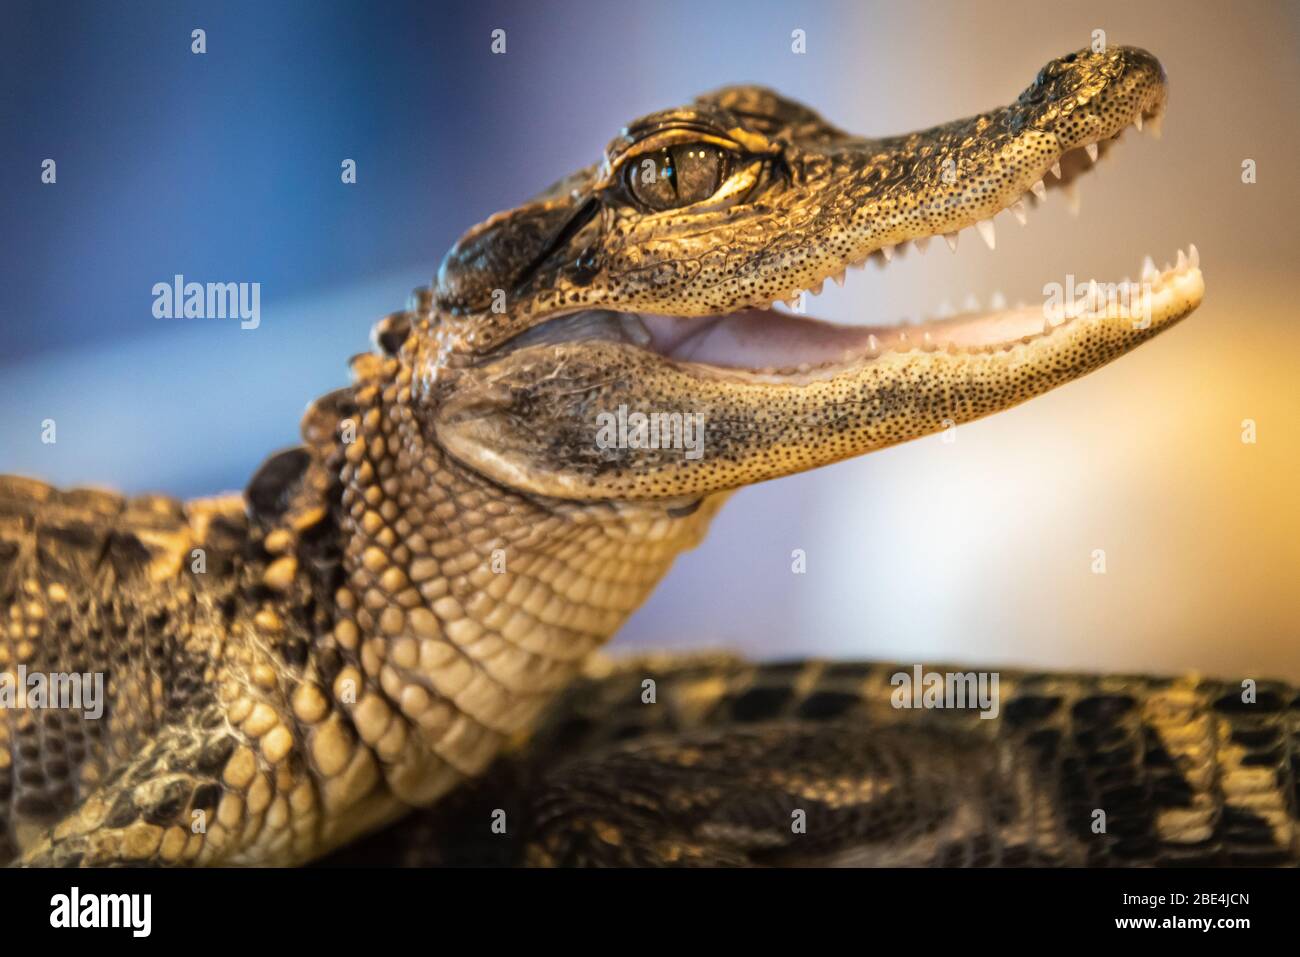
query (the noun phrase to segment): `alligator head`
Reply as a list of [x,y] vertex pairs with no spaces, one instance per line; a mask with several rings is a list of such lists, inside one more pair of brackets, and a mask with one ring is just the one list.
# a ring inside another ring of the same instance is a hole
[[[906,135],[871,140],[841,132],[809,109],[762,88],[731,87],[633,122],[610,143],[602,161],[566,178],[520,208],[495,215],[463,236],[441,264],[421,369],[427,430],[459,461],[513,489],[571,500],[660,500],[685,505],[713,493],[827,464],[1002,410],[1093,370],[1173,324],[1198,306],[1204,288],[1195,255],[1160,273],[1147,259],[1141,284],[1092,288],[1074,301],[936,319],[919,324],[838,326],[772,309],[875,257],[889,260],[909,241],[922,249],[936,236],[955,246],[958,231],[971,226],[992,246],[994,217],[1005,210],[1024,220],[1025,208],[1084,173],[1130,125],[1158,132],[1168,93],[1163,69],[1145,50],[1121,47],[1074,53],[1048,63],[1012,105]],[[627,416],[660,414],[676,440],[680,421],[702,424],[704,438],[694,456],[644,431],[617,447],[597,439],[620,407]]]

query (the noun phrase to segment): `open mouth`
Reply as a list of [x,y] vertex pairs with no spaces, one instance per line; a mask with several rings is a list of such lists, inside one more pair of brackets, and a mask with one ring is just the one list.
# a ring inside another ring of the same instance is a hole
[[[996,295],[986,310],[973,302],[957,315],[939,315],[917,322],[870,326],[842,325],[772,308],[777,302],[718,315],[677,316],[592,309],[559,317],[531,329],[508,344],[509,348],[573,340],[605,340],[627,343],[702,372],[793,384],[835,376],[850,368],[894,353],[947,351],[953,354],[998,352],[1048,339],[1089,321],[1131,322],[1139,330],[1166,316],[1183,314],[1201,298],[1202,282],[1195,245],[1161,270],[1148,255],[1135,281],[1073,283],[1058,296],[1033,305],[1010,308]],[[1062,191],[1074,212],[1079,208],[1075,182],[1101,160],[1130,126],[1159,137],[1164,100],[1141,109],[1109,136],[1065,150],[1054,156],[1026,191],[984,219],[964,224],[992,249],[997,244],[993,216],[1006,211],[1025,226],[1028,208],[1044,203],[1050,191]],[[862,267],[870,257],[885,265],[906,251],[907,242],[922,252],[937,238],[955,252],[959,233],[954,231],[908,236],[904,244],[877,246],[847,268]],[[805,293],[820,294],[825,279],[844,283],[845,268],[808,288],[793,293],[786,302],[797,309]]]
[[995,300],[988,309],[965,311],[952,316],[929,318],[921,322],[878,326],[849,326],[767,310],[748,310],[715,317],[688,318],[636,315],[645,333],[640,343],[669,359],[788,379],[836,374],[854,363],[878,358],[886,352],[939,351],[975,353],[1001,351],[1053,335],[1074,322],[1104,317],[1130,321],[1137,327],[1170,310],[1179,297],[1191,297],[1199,272],[1199,253],[1193,244],[1188,253],[1178,250],[1176,264],[1158,270],[1148,255],[1142,267],[1142,280],[1102,284],[1094,280],[1076,289],[1073,296],[1044,304],[1009,308]]

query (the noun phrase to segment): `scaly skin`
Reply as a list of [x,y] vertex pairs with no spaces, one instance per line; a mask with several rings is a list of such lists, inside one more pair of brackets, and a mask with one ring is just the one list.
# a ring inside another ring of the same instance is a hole
[[[1000,672],[998,713],[990,721],[973,709],[898,710],[896,674],[913,675],[913,664],[812,661],[757,665],[720,655],[651,656],[624,662],[578,681],[560,697],[524,750],[501,759],[480,779],[437,805],[331,857],[328,864],[707,866],[711,865],[1058,866],[1206,866],[1295,864],[1298,839],[1296,749],[1300,726],[1297,691],[1280,683],[1259,682],[1253,705],[1242,702],[1242,685],[1212,680]],[[511,824],[503,835],[488,827],[499,808]],[[969,669],[927,663],[925,671],[971,673]],[[803,834],[790,827],[795,810],[806,814]],[[645,681],[654,680],[656,702],[645,704]]]
[[[308,861],[416,807],[430,807],[518,742],[657,583],[678,553],[698,542],[728,493],[743,485],[820,466],[1001,410],[1086,373],[1169,327],[1198,305],[1203,288],[1195,257],[1148,279],[1145,322],[1133,295],[1043,324],[1042,310],[914,328],[915,348],[894,328],[869,341],[769,312],[743,317],[906,241],[953,233],[1014,204],[1059,162],[1060,183],[1080,174],[1085,146],[1104,151],[1129,123],[1160,118],[1167,98],[1163,72],[1149,53],[1122,48],[1053,60],[1013,106],[906,136],[873,141],[841,134],[807,109],[756,88],[732,88],[631,124],[600,164],[576,173],[529,203],[472,229],[445,258],[436,286],[376,327],[377,352],[353,360],[354,385],[315,402],[303,422],[304,446],[271,457],[240,497],[193,502],[57,491],[27,479],[0,479],[0,669],[107,674],[109,702],[100,721],[61,710],[11,709],[0,723],[0,856],[28,864],[200,863],[291,864]],[[594,439],[596,415],[620,407],[704,415],[708,444],[698,460],[671,449],[607,448]],[[728,361],[703,340],[741,320],[794,337],[793,356],[813,338],[847,347],[790,368]],[[721,728],[717,755],[764,753],[750,730]],[[550,830],[529,860],[588,859]],[[791,722],[775,731],[791,764],[816,733]],[[647,790],[662,776],[620,756],[618,766]],[[683,354],[673,330],[696,334],[705,353]],[[943,772],[918,757],[917,779]],[[959,761],[963,738],[942,752]],[[883,740],[878,761],[896,760]],[[1215,790],[1210,814],[1227,806]]]

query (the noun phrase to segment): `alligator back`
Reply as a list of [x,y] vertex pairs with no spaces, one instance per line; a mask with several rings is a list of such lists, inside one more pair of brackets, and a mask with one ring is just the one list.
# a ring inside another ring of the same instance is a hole
[[173,499],[153,495],[130,498],[93,489],[58,490],[31,479],[0,475],[0,862],[12,859],[32,834],[58,820],[142,746],[164,722],[190,719],[205,710],[212,697],[204,669],[220,636],[212,620],[231,616],[248,529],[242,502],[234,497],[183,505]]

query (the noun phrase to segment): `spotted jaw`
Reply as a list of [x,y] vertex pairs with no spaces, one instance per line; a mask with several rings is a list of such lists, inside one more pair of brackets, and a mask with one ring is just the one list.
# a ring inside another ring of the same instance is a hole
[[[953,222],[950,228],[937,231],[899,230],[896,240],[877,244],[865,257],[850,261],[847,268],[862,268],[869,257],[886,266],[907,249],[909,241],[923,255],[928,249],[931,241],[941,236],[951,252],[956,252],[962,230],[970,228],[991,251],[996,249],[995,217],[1002,212],[1010,213],[1021,227],[1029,224],[1028,210],[1046,203],[1049,192],[1062,191],[1072,215],[1080,213],[1080,195],[1076,181],[1093,169],[1119,142],[1129,128],[1161,138],[1166,98],[1161,87],[1150,94],[1148,100],[1138,104],[1130,116],[1122,117],[1105,127],[1102,135],[1086,134],[1078,143],[1070,136],[1064,144],[1056,134],[1051,134],[1053,142],[1043,147],[1038,162],[1017,169],[1000,188],[996,197],[985,201],[986,208],[992,206],[992,212],[985,218],[968,215]],[[843,286],[848,270],[842,269],[828,278]],[[817,283],[809,291],[815,295],[821,293],[822,283]],[[797,291],[786,303],[791,304],[800,297]]]

